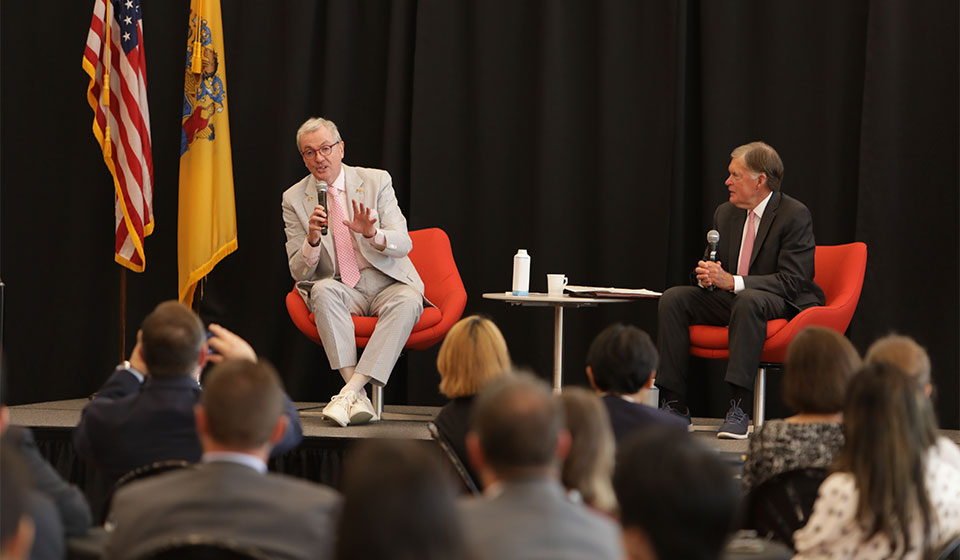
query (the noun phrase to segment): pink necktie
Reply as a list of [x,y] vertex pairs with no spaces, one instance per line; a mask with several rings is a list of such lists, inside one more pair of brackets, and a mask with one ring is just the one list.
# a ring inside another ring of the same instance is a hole
[[360,275],[351,238],[351,231],[343,222],[346,218],[340,195],[341,190],[331,185],[328,192],[327,201],[330,213],[329,224],[333,231],[339,271],[342,283],[354,288],[360,279]]
[[742,248],[739,261],[738,272],[740,276],[747,276],[751,256],[755,239],[754,212],[751,210],[748,214],[746,224],[747,229]]

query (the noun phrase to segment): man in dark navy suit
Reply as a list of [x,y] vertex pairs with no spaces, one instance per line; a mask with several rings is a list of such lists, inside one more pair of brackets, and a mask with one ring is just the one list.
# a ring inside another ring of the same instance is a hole
[[754,379],[760,362],[768,320],[792,317],[803,308],[824,304],[824,293],[814,282],[815,239],[811,214],[801,202],[782,193],[783,164],[775,149],[762,142],[753,142],[732,150],[726,183],[730,199],[718,207],[714,215],[714,227],[721,234],[715,261],[700,260],[695,270],[698,286],[676,286],[666,290],[659,303],[659,343],[661,366],[657,382],[665,408],[689,419],[686,398],[690,324],[729,326],[729,360],[725,378],[732,392],[731,407],[718,435],[723,438],[746,439]]
[[[200,373],[207,361],[218,362],[225,358],[240,358],[257,361],[256,353],[242,338],[218,325],[210,324],[209,346],[202,323],[193,311],[175,300],[162,303],[143,320],[130,360],[121,364],[84,409],[80,422],[74,431],[73,441],[78,454],[86,461],[95,465],[112,481],[133,469],[161,460],[181,459],[191,462],[199,461],[202,451],[195,424],[194,408],[201,396]],[[285,411],[289,425],[286,435],[273,452],[281,454],[295,447],[303,437],[296,410],[289,398],[285,396]]]

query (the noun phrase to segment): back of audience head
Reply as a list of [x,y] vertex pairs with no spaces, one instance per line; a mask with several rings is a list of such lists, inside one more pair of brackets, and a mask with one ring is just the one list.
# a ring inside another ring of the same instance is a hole
[[605,512],[612,513],[616,511],[616,501],[611,483],[615,459],[616,448],[608,413],[600,398],[588,390],[578,387],[567,387],[558,397],[563,407],[566,425],[571,437],[570,449],[563,464],[561,479],[566,488],[578,492],[585,504]]
[[619,453],[613,482],[619,504],[625,547],[630,559],[667,560],[682,558],[686,560],[710,560],[718,558],[735,524],[740,495],[738,486],[731,470],[714,451],[703,446],[691,438],[679,438],[666,430],[650,430],[629,438]]
[[211,445],[236,450],[253,450],[271,446],[281,440],[286,424],[286,418],[283,414],[283,390],[277,371],[266,361],[252,362],[240,359],[231,359],[217,365],[208,373],[200,403],[197,407],[197,425],[205,450]]
[[167,301],[160,304],[143,320],[138,336],[142,351],[142,356],[150,376],[156,377],[167,377],[189,375],[197,370],[205,350],[205,333],[203,325],[198,316],[188,307],[177,301]]
[[446,335],[437,358],[437,367],[441,378],[440,391],[449,398],[468,396],[477,394],[490,381],[500,376],[511,369],[510,357],[505,339],[495,323],[489,319],[476,315],[472,315],[457,322]]
[[0,558],[16,560],[29,557],[34,536],[34,524],[28,512],[28,489],[31,484],[26,466],[15,450],[4,445],[0,458],[0,530]]
[[455,490],[451,480],[436,456],[420,442],[396,440],[370,440],[358,444],[347,459],[343,485],[343,507],[338,523],[335,557],[339,560],[452,560],[469,558],[455,502]]
[[834,470],[852,473],[859,492],[858,515],[871,536],[879,532],[886,534],[892,543],[904,536],[910,537],[909,523],[917,505],[924,525],[923,535],[928,535],[933,513],[925,483],[925,459],[927,450],[935,444],[938,434],[932,406],[916,379],[890,363],[878,362],[866,365],[850,384],[844,410],[844,428],[845,444],[835,457]]
[[910,337],[896,334],[890,334],[875,341],[868,349],[865,355],[865,362],[870,363],[886,362],[896,366],[906,373],[915,377],[923,388],[926,395],[930,397],[933,389],[931,381],[931,364],[930,359],[925,349]]
[[568,452],[570,436],[564,426],[563,410],[558,400],[554,399],[547,384],[527,372],[516,372],[492,382],[479,394],[471,416],[471,429],[467,437],[467,450],[472,462],[487,485],[491,474],[498,479],[558,474],[558,463]]
[[852,343],[840,333],[824,327],[807,327],[797,335],[789,345],[786,358],[783,385],[783,397],[786,404],[799,413],[824,414],[834,414],[842,411],[844,404],[848,385],[862,365],[860,357]]
[[618,323],[605,328],[592,342],[587,355],[587,373],[594,387],[599,391],[619,395],[632,395],[651,386],[659,358],[656,347],[648,334],[635,326]]

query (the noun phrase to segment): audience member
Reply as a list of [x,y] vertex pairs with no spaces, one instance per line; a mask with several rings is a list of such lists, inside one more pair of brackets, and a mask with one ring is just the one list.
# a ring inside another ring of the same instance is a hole
[[[29,480],[26,468],[16,451],[4,449],[0,454],[0,514],[0,558],[14,560],[24,560],[29,558],[34,539],[35,525],[29,510]],[[62,556],[62,536],[60,542]]]
[[[195,426],[193,408],[201,396],[199,377],[205,362],[222,360],[224,356],[256,360],[256,355],[243,339],[219,325],[209,325],[213,337],[206,343],[204,328],[199,318],[191,309],[175,300],[159,304],[143,321],[130,359],[119,366],[84,410],[79,424],[74,431],[73,440],[77,453],[86,461],[97,466],[111,481],[134,469],[156,461],[178,459],[195,462],[201,458],[201,447]],[[285,438],[274,450],[277,455],[293,448],[303,439],[297,413],[290,399],[285,397],[285,411],[289,425]],[[208,343],[217,353],[208,352]]]
[[692,429],[692,425],[684,419],[664,410],[642,404],[648,391],[653,387],[658,363],[658,353],[649,335],[637,327],[618,323],[605,328],[593,341],[588,351],[586,372],[592,386],[603,398],[617,442],[622,442],[631,434],[638,430],[655,425],[688,429]]
[[960,532],[960,451],[952,442],[938,435],[932,406],[918,381],[891,364],[881,362],[867,365],[852,381],[847,392],[843,418],[845,445],[837,454],[832,474],[821,484],[812,513],[805,526],[793,533],[798,559],[829,558],[887,559],[892,558],[915,559],[928,558],[933,550]]
[[485,496],[465,499],[461,505],[463,523],[472,547],[483,559],[498,560],[549,558],[554,560],[621,559],[622,555],[619,530],[611,521],[570,500],[559,480],[559,467],[569,448],[571,435],[565,430],[562,408],[545,383],[528,374],[506,376],[489,384],[477,398],[467,439],[467,450],[484,486]]
[[864,357],[866,363],[877,363],[882,362],[889,363],[898,367],[907,374],[914,376],[923,388],[924,392],[929,398],[934,390],[931,379],[931,362],[925,349],[910,337],[896,334],[890,334],[875,341],[868,349]]
[[243,360],[226,360],[210,370],[200,404],[196,408],[196,425],[203,448],[202,463],[195,468],[178,470],[133,483],[118,489],[109,518],[116,527],[107,541],[106,560],[138,558],[171,537],[195,534],[228,539],[258,549],[271,558],[296,559],[321,559],[331,558],[334,516],[339,505],[339,498],[333,490],[288,476],[267,473],[266,462],[272,447],[282,441],[290,418],[283,414],[284,394],[277,372],[268,363]]
[[616,513],[616,502],[611,481],[614,468],[616,447],[607,412],[601,400],[591,392],[581,387],[566,387],[558,397],[563,407],[566,426],[571,436],[570,449],[563,463],[561,480],[572,501],[580,501],[595,510],[609,515]]
[[614,487],[619,503],[624,545],[629,560],[713,560],[719,558],[725,543],[734,528],[739,494],[733,474],[716,453],[688,437],[680,438],[666,430],[651,430],[632,437],[621,447],[614,476]]
[[335,549],[336,560],[465,560],[470,558],[455,502],[455,489],[435,454],[420,442],[393,440],[370,440],[359,444],[346,461],[343,488],[343,508],[339,519]]
[[807,467],[829,468],[835,452],[843,446],[842,412],[848,385],[861,366],[861,359],[850,341],[836,331],[821,327],[808,327],[799,333],[788,346],[783,379],[783,401],[798,413],[783,420],[769,420],[751,438],[742,476],[743,489],[747,491],[779,473]]
[[492,320],[474,314],[457,322],[446,335],[437,357],[437,368],[441,378],[440,392],[452,400],[441,409],[435,421],[440,435],[453,449],[464,465],[475,484],[479,487],[479,480],[467,457],[465,441],[469,426],[470,415],[475,397],[487,383],[507,373],[512,367],[505,338]]
[[[77,487],[66,482],[52,466],[41,455],[30,429],[25,427],[8,425],[8,411],[6,406],[0,406],[0,434],[2,434],[3,452],[17,455],[26,466],[32,490],[42,496],[54,506],[58,521],[57,525],[63,532],[58,536],[61,543],[65,537],[81,536],[86,534],[92,520],[90,508],[82,491]],[[37,536],[44,536],[41,529]],[[37,547],[45,544],[37,541]],[[45,504],[39,507],[47,509]]]
[[[4,403],[0,403],[0,440],[4,446],[3,450],[16,454],[25,465],[30,477],[32,488],[49,499],[56,508],[63,528],[65,537],[82,536],[86,534],[91,524],[92,518],[90,508],[82,491],[74,485],[67,483],[40,453],[31,430],[27,427],[10,425],[9,410]],[[0,373],[0,394],[4,394],[6,370]]]

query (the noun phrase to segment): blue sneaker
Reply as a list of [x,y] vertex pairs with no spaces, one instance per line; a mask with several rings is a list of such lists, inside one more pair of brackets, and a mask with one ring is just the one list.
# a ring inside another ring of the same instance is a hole
[[726,415],[725,420],[718,432],[718,438],[725,439],[747,439],[748,428],[750,420],[748,415],[739,407],[740,401],[730,400],[731,406]]
[[688,408],[685,412],[681,412],[678,408],[674,408],[672,405],[678,401],[672,400],[673,401],[664,402],[661,410],[676,416],[686,422],[688,432],[693,432],[694,428],[692,424],[690,412]]

